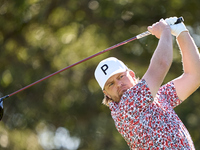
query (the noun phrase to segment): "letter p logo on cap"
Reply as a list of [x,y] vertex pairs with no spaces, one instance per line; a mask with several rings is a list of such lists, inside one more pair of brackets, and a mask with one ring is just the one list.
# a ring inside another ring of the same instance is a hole
[[106,64],[104,64],[101,68],[105,75],[107,75],[106,70],[108,69],[108,65]]

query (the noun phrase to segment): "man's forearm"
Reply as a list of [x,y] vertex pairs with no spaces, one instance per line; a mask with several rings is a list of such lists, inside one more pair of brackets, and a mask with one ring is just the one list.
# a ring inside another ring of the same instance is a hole
[[197,47],[189,33],[190,32],[183,32],[178,36],[177,41],[179,46],[181,50],[184,73],[188,73],[196,76],[200,81],[200,56],[199,51]]
[[163,63],[169,66],[170,67],[172,62],[173,54],[172,38],[171,33],[166,30],[167,31],[163,31],[163,33],[160,38],[158,45],[153,55],[152,60],[153,61],[155,61],[155,65],[160,65],[158,64]]
[[182,55],[183,70],[184,70],[183,74],[179,77],[173,80],[176,90],[179,99],[184,100],[188,98],[200,85],[200,57],[198,49],[189,33],[190,32],[183,32],[177,37],[177,41],[179,45]]
[[157,47],[151,59],[151,61],[147,71],[143,77],[146,80],[151,92],[154,98],[163,81],[167,73],[168,72],[172,62],[173,53],[172,44],[172,38],[171,34],[170,29],[165,29],[160,37],[160,39]]

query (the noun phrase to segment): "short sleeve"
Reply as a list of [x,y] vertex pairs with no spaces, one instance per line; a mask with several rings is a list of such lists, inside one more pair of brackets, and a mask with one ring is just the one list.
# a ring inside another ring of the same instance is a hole
[[158,92],[158,94],[161,98],[159,99],[163,99],[165,100],[174,108],[183,102],[178,98],[175,87],[173,81],[171,81],[161,87]]

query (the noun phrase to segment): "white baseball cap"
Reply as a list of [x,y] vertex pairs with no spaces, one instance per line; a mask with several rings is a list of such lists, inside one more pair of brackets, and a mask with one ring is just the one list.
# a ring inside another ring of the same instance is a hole
[[125,72],[128,68],[123,62],[114,57],[109,57],[109,58],[102,60],[98,65],[96,69],[94,75],[95,73],[95,77],[98,83],[102,89],[103,91],[106,82],[110,77],[118,73],[120,73]]

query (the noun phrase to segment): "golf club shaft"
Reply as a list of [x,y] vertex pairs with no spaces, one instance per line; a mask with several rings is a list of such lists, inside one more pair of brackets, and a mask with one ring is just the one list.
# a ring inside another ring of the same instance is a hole
[[132,41],[137,39],[137,37],[132,37],[134,38],[131,38],[127,40],[117,44],[108,48],[93,55],[86,58],[71,65],[64,68],[49,75],[39,80],[24,87],[8,95],[8,97],[12,96],[32,86],[45,80],[55,75],[64,71],[77,65],[90,59],[95,57],[108,51],[118,47]]
[[[142,38],[151,34],[149,31],[145,31],[147,32],[144,32],[136,36],[124,41],[110,47],[93,55],[86,58],[69,66],[64,68],[49,75],[39,80],[24,87],[12,93],[1,98],[0,99],[0,103],[5,99],[14,95],[30,87],[47,79],[57,74],[62,72],[79,64],[88,60],[97,56],[113,49],[118,47],[135,40],[138,39]],[[178,18],[175,24],[182,22],[183,22],[183,18],[181,17],[179,18]]]
[[30,87],[47,79],[55,75],[64,71],[77,65],[90,59],[95,57],[108,51],[118,47],[125,44],[137,39],[138,39],[137,36],[139,36],[139,38],[141,38],[150,34],[151,33],[146,33],[149,31],[147,31],[141,34],[136,36],[122,42],[112,46],[106,49],[95,54],[84,59],[69,66],[64,68],[49,75],[26,86],[10,94],[5,96],[0,99],[2,102],[2,100],[12,96]]

